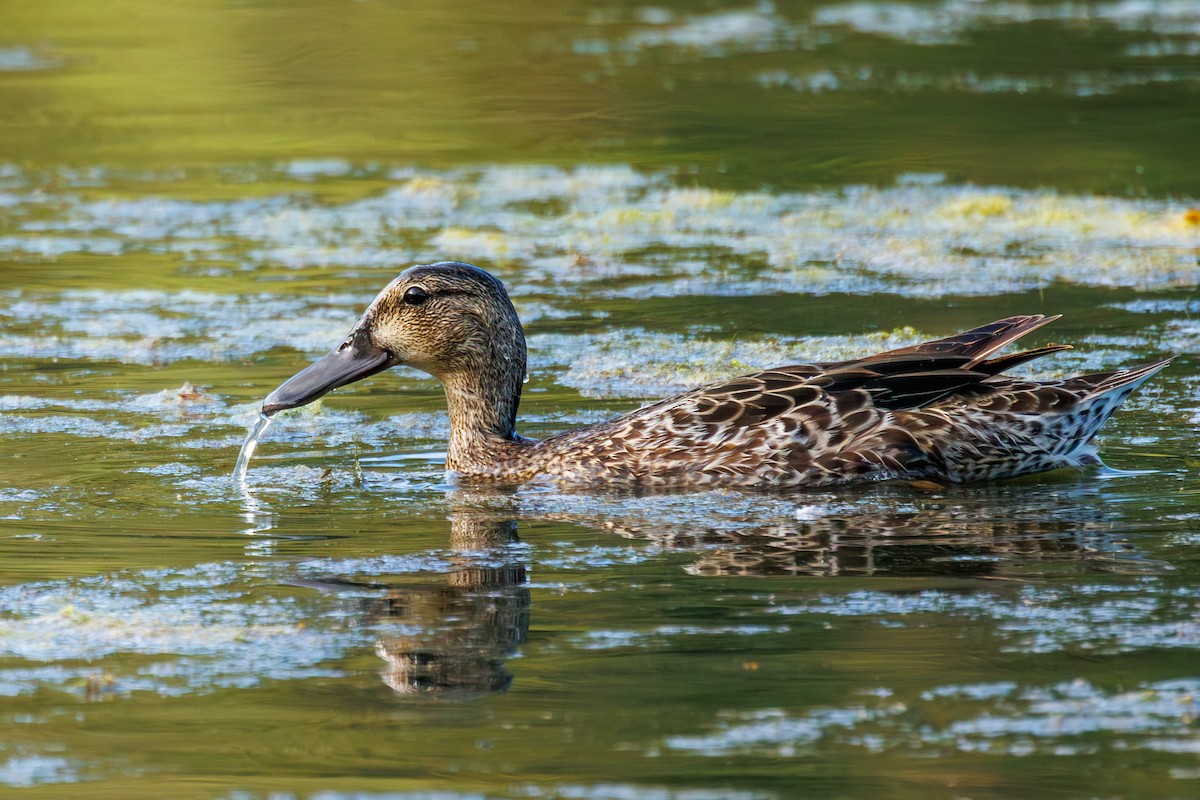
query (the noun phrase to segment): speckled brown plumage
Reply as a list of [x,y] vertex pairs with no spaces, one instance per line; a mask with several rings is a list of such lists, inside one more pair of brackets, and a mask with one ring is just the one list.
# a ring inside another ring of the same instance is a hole
[[[1049,382],[1031,382],[1001,374],[1027,361],[1068,347],[1057,344],[997,357],[998,350],[1056,318],[1039,315],[1010,317],[955,336],[845,362],[780,367],[697,389],[644,407],[607,422],[535,441],[516,434],[516,415],[525,373],[526,349],[520,323],[501,283],[482,269],[454,262],[410,267],[379,294],[345,343],[326,358],[355,347],[377,354],[364,375],[393,364],[408,364],[437,376],[446,388],[451,426],[447,468],[467,480],[519,483],[543,477],[571,483],[661,487],[733,486],[767,488],[815,486],[895,478],[930,478],[954,482],[997,479],[1096,461],[1091,439],[1121,402],[1170,359],[1136,368]],[[357,377],[297,393],[288,386],[305,383],[302,372],[269,397],[264,412],[305,403]]]

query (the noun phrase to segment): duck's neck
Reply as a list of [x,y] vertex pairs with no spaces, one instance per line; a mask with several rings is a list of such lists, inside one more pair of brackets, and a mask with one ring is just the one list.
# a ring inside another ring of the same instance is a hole
[[450,422],[450,440],[446,468],[466,474],[491,474],[505,469],[504,461],[516,449],[522,447],[522,440],[516,435],[516,419],[525,373],[525,352],[522,340],[518,353],[509,353],[507,358],[499,353],[478,367],[446,373],[440,376],[446,392]]

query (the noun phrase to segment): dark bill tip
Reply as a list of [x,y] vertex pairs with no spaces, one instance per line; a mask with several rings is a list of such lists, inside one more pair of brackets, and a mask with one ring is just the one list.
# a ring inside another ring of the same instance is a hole
[[302,406],[314,401],[337,388],[373,375],[397,363],[387,351],[372,344],[366,328],[359,328],[340,346],[287,380],[268,395],[262,406],[262,413],[269,417],[282,410]]

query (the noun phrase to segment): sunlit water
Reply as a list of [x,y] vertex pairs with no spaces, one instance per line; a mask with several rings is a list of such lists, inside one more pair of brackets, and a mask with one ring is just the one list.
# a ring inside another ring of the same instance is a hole
[[[0,795],[140,797],[658,798],[1195,796],[1200,786],[1200,491],[1196,482],[1200,220],[1194,134],[1200,17],[1189,3],[873,3],[462,7],[102,4],[50,0],[7,15],[0,55],[0,489]],[[566,493],[538,485],[489,494],[449,485],[442,468],[449,427],[439,386],[425,374],[397,368],[280,416],[268,438],[260,404],[269,391],[343,338],[372,296],[406,264],[448,258],[477,262],[504,278],[530,337],[530,376],[521,404],[521,433],[538,437],[605,418],[671,392],[761,367],[875,352],[1017,313],[1064,313],[1041,339],[1077,345],[1025,371],[1045,377],[1181,357],[1131,398],[1101,435],[1100,453],[1111,467],[974,487],[888,485],[774,496],[725,492],[652,496]]]

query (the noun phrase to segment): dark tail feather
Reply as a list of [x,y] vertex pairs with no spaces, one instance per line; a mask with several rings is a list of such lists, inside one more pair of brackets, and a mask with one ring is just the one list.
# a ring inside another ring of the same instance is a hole
[[1053,344],[986,360],[975,365],[974,370],[993,376],[997,376],[1009,370],[1027,362],[1057,352],[1072,349],[1072,345],[1060,344]]
[[1061,315],[1048,316],[1042,315],[1021,315],[1007,318],[946,338],[886,352],[879,355],[908,357],[922,355],[939,356],[956,355],[967,359],[965,368],[971,369],[992,354],[1019,338],[1058,319]]

